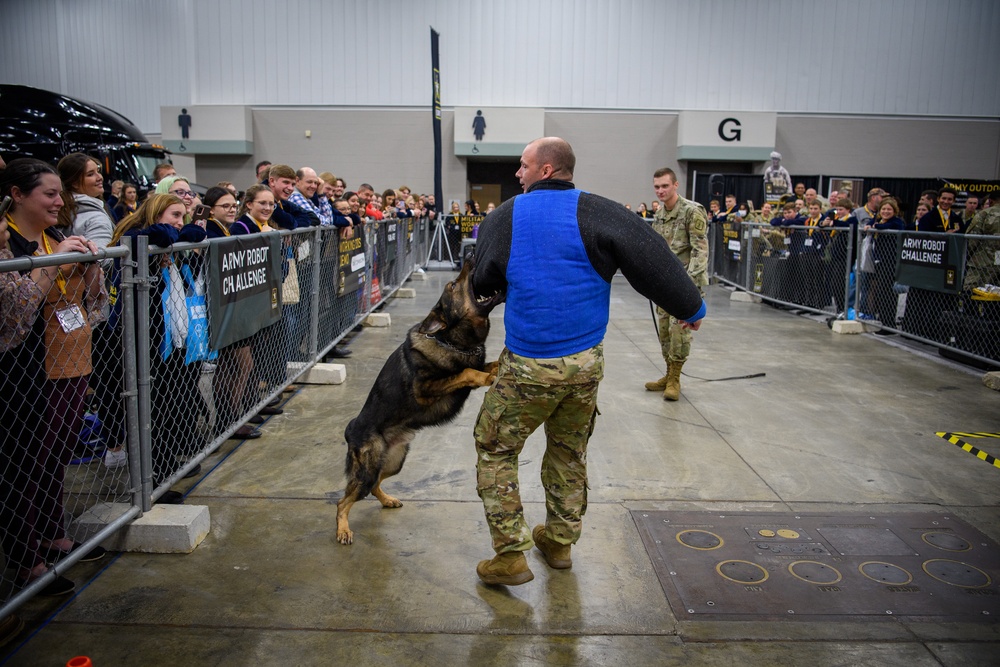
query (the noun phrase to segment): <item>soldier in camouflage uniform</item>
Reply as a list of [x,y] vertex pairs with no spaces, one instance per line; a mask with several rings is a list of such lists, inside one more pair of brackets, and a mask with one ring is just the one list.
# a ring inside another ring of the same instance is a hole
[[[967,291],[986,284],[1000,285],[1000,238],[993,242],[982,239],[968,239],[968,246],[966,268],[963,287]],[[1000,193],[993,192],[990,196],[992,200],[992,205],[978,212],[964,233],[969,235],[1000,236]]]
[[[665,238],[670,248],[687,270],[687,274],[703,295],[703,286],[708,284],[707,268],[708,260],[707,215],[701,204],[681,198],[677,192],[678,184],[675,173],[671,169],[665,168],[654,172],[654,189],[662,205],[654,217],[653,229]],[[667,371],[659,380],[645,383],[646,390],[662,392],[664,400],[675,401],[680,398],[680,380],[681,370],[690,352],[692,333],[675,318],[661,308],[656,307],[658,334]]]
[[[519,585],[534,579],[523,552],[536,545],[551,568],[571,568],[570,547],[579,539],[587,503],[586,451],[597,414],[597,392],[604,370],[603,341],[609,317],[611,282],[618,268],[640,292],[697,330],[705,311],[704,303],[680,262],[660,236],[639,217],[606,198],[577,190],[571,182],[575,160],[571,147],[563,140],[548,136],[525,147],[517,175],[526,193],[504,202],[482,221],[477,241],[473,290],[476,295],[506,294],[504,317],[506,347],[500,356],[496,380],[486,394],[474,430],[477,455],[477,492],[482,499],[496,557],[479,562],[476,574],[487,584]],[[517,460],[528,435],[544,424],[547,443],[540,470],[546,498],[546,521],[529,530],[520,497]]]

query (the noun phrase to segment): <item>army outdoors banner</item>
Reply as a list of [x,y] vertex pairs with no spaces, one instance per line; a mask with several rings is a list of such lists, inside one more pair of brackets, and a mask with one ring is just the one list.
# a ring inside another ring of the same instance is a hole
[[224,238],[211,243],[206,253],[207,275],[207,296],[209,315],[210,343],[211,349],[219,349],[249,336],[281,319],[280,295],[281,281],[281,241],[277,234],[269,233]]
[[914,234],[901,235],[899,246],[899,260],[897,272],[897,283],[940,292],[958,293],[962,287],[966,239],[960,234]]
[[353,231],[349,228],[343,228],[340,233],[338,252],[339,257],[338,262],[337,295],[343,295],[357,291],[364,285],[366,272],[364,240],[364,233],[361,227]]

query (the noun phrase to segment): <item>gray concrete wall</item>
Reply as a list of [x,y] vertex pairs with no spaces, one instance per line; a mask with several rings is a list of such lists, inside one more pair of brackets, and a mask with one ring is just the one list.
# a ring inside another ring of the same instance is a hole
[[675,159],[677,143],[677,113],[621,113],[547,112],[546,117],[545,134],[563,137],[572,144],[577,157],[575,182],[581,188],[636,207],[640,201],[650,204],[654,196],[652,188],[652,173],[660,167],[670,167],[679,175],[682,193],[687,184],[687,173]]
[[819,174],[835,176],[874,176],[920,178],[947,177],[977,179],[990,179],[1000,177],[998,170],[998,150],[1000,146],[1000,121],[941,119],[803,116],[778,115],[776,149],[782,153],[785,167],[793,174]]
[[[222,180],[230,180],[242,189],[253,183],[255,164],[264,159],[294,167],[311,166],[318,172],[329,171],[344,179],[351,191],[364,181],[381,190],[407,185],[415,192],[433,192],[433,139],[430,114],[428,110],[362,109],[254,109],[253,113],[254,133],[254,154],[250,156],[230,156],[204,155],[197,158],[199,182],[208,186]],[[442,115],[443,155],[444,197],[465,198],[466,174],[464,161],[454,156],[453,132],[453,113],[445,110]]]
[[[231,180],[243,189],[252,182],[254,164],[262,159],[331,171],[347,180],[350,189],[365,181],[380,189],[407,184],[416,192],[433,191],[433,141],[429,112],[421,109],[302,109],[254,108],[254,156],[197,156],[197,181],[208,186],[220,180]],[[785,167],[792,173],[843,176],[932,177],[988,179],[999,178],[1000,121],[782,115],[778,117],[776,147],[783,155]],[[555,110],[546,112],[545,133],[568,139],[577,153],[576,181],[579,187],[634,206],[652,200],[652,174],[658,167],[669,166],[679,173],[683,192],[690,174],[675,158],[677,141],[677,114],[672,112],[596,112]],[[446,200],[466,198],[466,160],[454,155],[454,113],[445,109],[442,115],[444,196]],[[761,172],[764,163],[755,165]]]

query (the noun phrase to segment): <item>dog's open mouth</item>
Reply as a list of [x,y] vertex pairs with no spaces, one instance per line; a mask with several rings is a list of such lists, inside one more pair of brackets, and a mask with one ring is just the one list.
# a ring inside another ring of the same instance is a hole
[[482,311],[488,311],[501,303],[505,300],[505,294],[498,291],[491,295],[477,296],[473,291],[473,296],[478,308]]

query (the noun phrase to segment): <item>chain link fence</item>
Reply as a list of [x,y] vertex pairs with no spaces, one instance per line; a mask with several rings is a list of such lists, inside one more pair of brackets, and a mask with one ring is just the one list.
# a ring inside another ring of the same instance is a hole
[[782,226],[753,222],[728,222],[709,226],[710,264],[713,275],[721,282],[755,294],[770,303],[840,319],[859,319],[886,333],[895,333],[939,347],[944,355],[990,368],[1000,365],[1000,288],[989,290],[1000,283],[1000,237],[888,230],[855,230],[848,227]]
[[[123,338],[134,338],[134,330],[119,332],[108,322],[111,311],[105,273],[123,272],[131,280],[130,267],[119,265],[129,254],[126,248],[111,248],[94,256],[73,253],[23,257],[0,261],[0,434],[4,485],[0,491],[0,522],[4,567],[0,582],[1,616],[40,592],[62,585],[61,573],[85,556],[86,548],[67,553],[58,543],[67,537],[70,520],[96,503],[130,503],[131,509],[94,536],[96,543],[138,516],[138,467],[127,465],[127,436],[128,414],[136,424],[135,375],[125,378],[126,369],[135,359],[123,358]],[[120,296],[112,290],[110,297],[121,309]],[[108,450],[120,452],[118,457],[104,458]]]
[[[234,253],[223,239],[156,249],[140,234],[130,244],[107,249],[96,255],[51,255],[0,260],[3,300],[0,304],[0,380],[4,486],[0,493],[3,575],[0,585],[0,618],[43,591],[92,548],[138,517],[287,387],[303,375],[373,311],[381,306],[419,266],[429,247],[430,227],[422,220],[390,219],[351,229],[315,228],[256,235],[249,252]],[[273,321],[243,336],[226,310],[228,298],[240,290],[261,298]],[[31,279],[33,270],[73,263],[72,280],[54,284],[45,294]],[[86,512],[112,506],[125,508],[93,535],[72,522]],[[272,284],[259,283],[260,272],[241,263],[246,256],[264,258],[275,269]],[[80,545],[68,556],[44,547],[68,535]],[[109,297],[106,302],[97,299],[102,287]],[[212,342],[230,331],[223,345]]]

